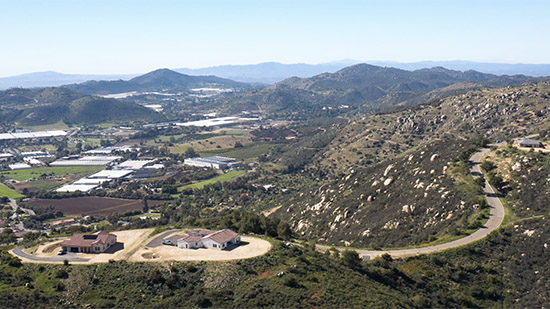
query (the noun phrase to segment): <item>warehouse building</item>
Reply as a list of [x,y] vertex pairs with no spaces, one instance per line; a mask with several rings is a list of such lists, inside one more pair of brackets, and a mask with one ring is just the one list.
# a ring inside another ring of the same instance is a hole
[[233,158],[224,157],[220,156],[213,156],[207,157],[202,158],[198,157],[194,158],[189,158],[184,160],[184,165],[198,167],[207,167],[217,169],[225,169],[236,166],[238,165],[237,161]]

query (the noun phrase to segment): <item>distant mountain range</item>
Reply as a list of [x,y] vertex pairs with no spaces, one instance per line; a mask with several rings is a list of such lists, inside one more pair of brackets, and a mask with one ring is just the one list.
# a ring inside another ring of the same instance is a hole
[[162,116],[132,103],[89,96],[112,94],[136,91],[143,92],[151,91],[184,92],[194,88],[210,87],[239,89],[235,96],[221,97],[211,102],[212,106],[228,113],[257,110],[265,114],[281,114],[296,113],[306,117],[316,117],[325,109],[358,109],[364,112],[373,112],[391,109],[397,107],[417,105],[426,101],[464,92],[482,86],[497,87],[544,80],[524,75],[500,76],[473,71],[462,71],[450,70],[440,67],[410,71],[389,67],[384,67],[365,64],[356,64],[331,73],[323,73],[307,78],[292,77],[270,86],[254,87],[248,84],[214,76],[192,76],[165,69],[156,70],[129,80],[99,81],[91,81],[54,88],[35,88],[31,89],[13,88],[0,93],[0,120],[31,125],[53,123],[61,120],[67,123],[97,123],[105,121],[137,119],[159,120]]
[[116,75],[102,75],[80,74],[66,74],[50,71],[46,72],[40,72],[24,74],[10,77],[6,77],[0,78],[0,90],[17,87],[22,88],[47,87],[52,87],[69,84],[86,82],[92,80],[109,80],[130,79],[136,75],[124,75],[120,74]]
[[[290,77],[306,78],[323,73],[333,73],[345,67],[363,62],[355,60],[345,60],[319,64],[285,64],[274,62],[269,62],[247,65],[223,65],[197,69],[181,68],[173,70],[177,72],[190,75],[212,75],[241,82],[271,84],[278,82]],[[393,67],[408,70],[437,67],[444,67],[448,69],[464,71],[473,70],[485,73],[500,75],[513,75],[520,74],[532,76],[550,76],[550,64],[515,64],[462,61],[427,61],[408,63],[385,61],[367,61],[367,63],[382,66]],[[9,77],[0,78],[0,90],[15,87],[31,88],[36,87],[48,87],[79,83],[92,80],[128,80],[139,75],[138,74],[114,75],[65,74],[54,72],[38,72]]]
[[361,61],[348,60],[344,61],[318,64],[306,64],[302,63],[294,64],[285,64],[274,62],[268,62],[250,65],[225,65],[196,69],[183,68],[179,69],[175,69],[175,71],[186,74],[195,75],[213,75],[243,82],[271,84],[278,82],[290,77],[298,77],[305,78],[324,73],[333,73],[347,66],[359,63]]
[[450,70],[440,67],[410,71],[389,67],[384,67],[365,64],[357,64],[345,68],[333,73],[324,73],[308,78],[289,78],[274,85],[240,95],[230,99],[224,99],[219,105],[231,112],[258,110],[265,113],[287,113],[302,112],[306,115],[313,115],[312,111],[318,111],[322,108],[338,108],[343,105],[352,108],[360,108],[366,111],[379,111],[398,106],[420,104],[424,98],[435,98],[451,94],[461,93],[470,90],[474,85],[464,85],[425,96],[432,91],[465,82],[479,84],[492,87],[515,85],[530,81],[537,81],[541,79],[523,75],[505,76],[500,76],[478,72],[473,70],[463,71]]
[[464,71],[473,70],[485,73],[500,75],[519,75],[517,74],[532,76],[550,76],[550,64],[521,64],[493,63],[464,61],[425,61],[408,63],[404,63],[388,61],[369,61],[368,63],[381,66],[386,66],[404,69],[407,70],[415,70],[424,68],[443,67],[452,70],[457,70]]

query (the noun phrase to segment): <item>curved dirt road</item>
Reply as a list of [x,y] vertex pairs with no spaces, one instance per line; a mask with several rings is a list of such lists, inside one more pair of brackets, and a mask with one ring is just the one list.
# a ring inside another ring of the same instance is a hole
[[[484,226],[475,232],[465,237],[443,244],[426,247],[392,250],[365,250],[355,249],[355,251],[366,259],[373,258],[387,253],[394,257],[405,257],[423,254],[428,254],[437,252],[466,245],[482,239],[498,228],[504,219],[505,212],[504,208],[495,191],[486,180],[485,184],[484,193],[490,209],[490,215],[488,220]],[[481,176],[480,164],[482,160],[491,150],[487,148],[483,148],[470,157],[471,165],[471,173],[476,178]],[[327,250],[330,246],[316,245],[320,250]],[[354,250],[352,247],[350,250]]]

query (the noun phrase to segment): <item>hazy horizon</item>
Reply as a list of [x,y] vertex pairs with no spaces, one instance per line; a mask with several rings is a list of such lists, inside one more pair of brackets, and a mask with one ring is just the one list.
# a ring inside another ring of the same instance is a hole
[[520,3],[513,1],[464,1],[453,3],[430,1],[395,1],[381,3],[360,1],[279,1],[275,2],[233,1],[188,2],[184,1],[107,1],[81,2],[63,0],[54,2],[33,1],[2,3],[0,9],[4,13],[0,25],[5,30],[0,69],[0,76],[11,76],[34,72],[53,71],[69,74],[137,74],[160,68],[200,68],[229,64],[238,65],[267,62],[318,64],[329,62],[335,59],[371,59],[366,61],[384,61],[407,62],[460,60],[479,62],[541,64],[550,63],[550,44],[541,38],[544,30],[550,28],[550,21],[546,15],[550,8],[550,3],[542,1]]
[[125,73],[115,72],[96,73],[84,72],[67,72],[52,70],[38,71],[26,72],[13,75],[0,76],[0,78],[4,78],[36,74],[49,73],[57,73],[67,75],[100,75],[111,76],[109,75],[118,76],[135,76],[145,74],[152,71],[160,69],[168,69],[172,70],[187,69],[196,70],[219,67],[230,66],[251,66],[272,63],[276,63],[286,65],[326,65],[334,63],[344,63],[346,62],[363,63],[375,65],[381,65],[377,63],[387,63],[389,64],[394,63],[403,65],[425,63],[432,63],[437,64],[441,62],[456,63],[473,63],[484,64],[507,65],[550,65],[550,63],[523,63],[487,62],[483,62],[467,60],[423,60],[411,62],[404,62],[389,60],[367,60],[367,61],[347,59],[337,60],[319,63],[307,63],[303,62],[295,63],[286,63],[274,61],[268,61],[256,63],[250,63],[236,64],[230,63],[224,64],[220,64],[209,66],[193,68],[187,67],[161,67],[153,69],[149,71]]

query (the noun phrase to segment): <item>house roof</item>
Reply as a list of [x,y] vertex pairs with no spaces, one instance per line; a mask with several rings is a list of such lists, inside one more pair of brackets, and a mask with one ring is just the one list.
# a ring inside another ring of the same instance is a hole
[[523,144],[536,145],[540,145],[541,143],[541,141],[530,139],[522,139],[518,141],[519,144]]
[[189,243],[192,242],[198,242],[202,240],[204,238],[200,236],[187,236],[182,238],[179,240],[184,241]]
[[195,229],[188,232],[188,235],[197,236],[197,235],[204,236],[217,232],[213,230],[203,229]]
[[106,232],[102,231],[96,234],[76,234],[71,237],[72,238],[61,243],[62,246],[81,247],[91,247],[92,244],[105,244],[110,235],[116,237],[116,235]]
[[73,218],[69,219],[53,221],[51,224],[53,226],[54,226],[62,224],[71,223],[75,222],[75,219]]
[[239,235],[235,232],[228,229],[224,229],[224,230],[217,231],[204,237],[206,239],[211,239],[218,243],[222,244],[232,240],[238,236]]

